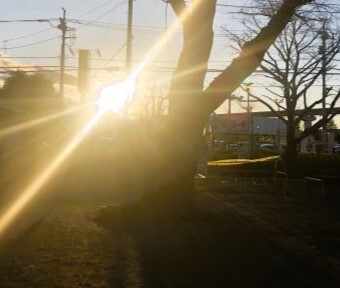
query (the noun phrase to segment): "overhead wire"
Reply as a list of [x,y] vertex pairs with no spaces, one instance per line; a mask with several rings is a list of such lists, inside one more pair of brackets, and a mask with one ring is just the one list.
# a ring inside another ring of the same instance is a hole
[[107,63],[102,66],[103,71],[105,69],[106,69],[107,66],[119,53],[126,47],[127,43],[126,41],[117,51],[107,62]]
[[32,43],[24,45],[16,46],[12,47],[8,47],[6,46],[5,50],[11,50],[16,49],[23,48],[36,45],[47,42],[51,41],[55,39],[61,38],[61,36],[54,36],[56,37],[52,37],[47,39]]
[[[122,5],[126,1],[121,1],[116,5],[108,11],[96,18],[90,21],[81,20],[73,19],[69,19],[69,21],[75,23],[79,23],[83,22],[83,25],[78,28],[79,29],[86,26],[90,26],[103,28],[108,29],[118,29],[125,30],[124,26],[127,25],[122,25],[117,27],[117,24],[108,23],[102,22],[97,22],[97,20],[104,17]],[[140,33],[147,33],[162,32],[164,28],[160,27],[145,26],[141,26],[135,25],[135,32]],[[55,37],[32,43],[24,45],[12,47],[6,47],[7,50],[13,49],[17,49],[31,46],[50,41],[54,39],[60,38],[60,36]],[[44,22],[58,20],[53,18],[52,19],[20,20],[4,20],[0,22],[34,22]],[[82,17],[111,3],[115,1],[110,0],[92,9],[79,17]],[[107,65],[111,61],[119,54],[126,44],[125,42],[112,57],[108,59],[108,63],[104,64],[102,69],[108,66]],[[217,6],[222,6],[236,8],[253,8],[255,7],[227,4],[217,4]],[[39,33],[35,32],[21,37],[13,38],[14,39],[18,39],[27,37],[30,35],[34,35]],[[42,31],[53,29],[51,28]],[[21,58],[19,57],[12,57],[15,58]],[[59,58],[57,56],[53,58]],[[225,62],[224,60],[220,62]]]
[[[6,40],[1,40],[1,42],[6,42],[18,40],[22,39],[39,34],[40,34],[44,32],[52,30],[54,28],[49,28],[45,29],[34,32],[21,36],[16,37],[14,38],[4,39]],[[97,6],[83,14],[79,15],[78,17],[83,17],[94,11],[99,9],[113,2],[115,0],[110,0],[98,6]],[[55,20],[54,18],[53,20]]]
[[[60,38],[60,36],[50,38],[46,39],[36,42],[12,47],[8,47],[7,44],[8,41],[13,41],[33,36],[52,29],[51,27],[47,29],[41,30],[18,37],[8,39],[1,41],[6,45],[5,50],[9,50],[22,48],[32,46],[51,41],[55,39]],[[0,23],[33,22],[49,22],[57,19],[33,19],[11,20],[1,20]],[[93,20],[87,23],[80,27],[81,28],[86,26],[90,24],[112,12],[122,5],[125,1],[123,0],[116,5],[111,9]],[[100,5],[95,7],[89,11],[77,17],[82,17],[111,3],[115,0],[110,0]],[[111,57],[106,65],[115,57],[119,54],[124,47],[125,47],[126,43],[124,43],[122,47]],[[50,58],[52,59],[52,57],[35,57],[33,58],[39,58],[43,59]],[[17,69],[21,67],[18,67],[15,68],[11,67],[13,69]],[[18,58],[17,56],[12,58]],[[58,57],[53,57],[54,58],[60,58]],[[25,57],[20,57],[23,58]]]
[[59,58],[59,56],[20,56],[16,57],[6,56],[0,56],[0,59],[50,59]]
[[[7,42],[12,41],[23,39],[47,31],[52,30],[52,28],[42,30],[38,31],[18,37],[4,40],[1,41],[4,45],[3,49],[6,51],[9,50],[23,48],[47,42],[56,39],[61,37],[57,36],[49,38],[39,41],[23,45],[9,47],[7,46]],[[32,19],[12,20],[0,20],[0,23],[19,23],[24,22],[22,23],[31,22],[40,22],[49,23],[52,27],[51,21],[55,21],[57,19],[53,18],[49,18],[51,19]]]
[[[112,8],[111,9],[107,11],[103,14],[92,20],[87,23],[86,23],[76,29],[80,29],[89,25],[93,23],[99,19],[100,19],[111,13],[118,8],[127,1],[123,0],[120,2]],[[85,22],[82,20],[78,20],[81,25],[81,22]],[[67,20],[69,21],[72,19]],[[74,23],[76,23],[75,21]]]
[[[151,67],[147,69],[158,72],[167,72],[172,73],[177,68],[170,66],[151,66]],[[9,68],[23,69],[24,68],[43,68],[54,67],[59,69],[54,70],[56,71],[60,70],[58,65],[52,66],[43,65],[40,65],[36,66],[16,66],[10,67],[6,66],[0,67],[0,69]],[[114,66],[111,67],[107,66],[108,67],[92,67],[88,69],[93,71],[100,70],[115,70],[118,68]],[[212,68],[208,68],[207,71],[209,73],[219,73],[224,71],[224,69]],[[78,69],[78,67],[74,66],[65,66],[67,67],[69,71]],[[328,72],[327,75],[340,75],[340,72]],[[262,69],[258,69],[253,73],[265,73]],[[310,74],[312,75],[317,73],[318,72],[313,72],[311,73],[306,72],[300,74]],[[121,68],[123,69],[123,65]]]
[[49,22],[59,20],[55,18],[51,18],[49,19],[27,19],[11,20],[0,20],[0,23],[13,23],[30,22]]
[[[108,15],[113,12],[127,1],[123,0],[103,14],[92,20],[83,24],[83,25],[77,28],[77,30],[81,29],[92,24],[98,20]],[[112,61],[122,50],[126,45],[126,41],[118,50],[109,60],[108,63]],[[76,24],[84,22],[84,20],[78,20],[68,19],[69,22],[78,23]],[[105,3],[107,4],[111,3],[114,1],[109,1]],[[105,63],[104,67],[106,65]]]
[[[49,23],[53,21],[59,21],[59,19],[55,18],[50,18],[48,19],[30,19],[8,20],[0,20],[0,23],[11,23],[30,22],[45,22]],[[21,36],[13,38],[2,40],[0,42],[7,44],[10,41],[13,41],[22,39],[42,33],[48,31],[52,30],[54,28],[49,28],[47,29],[41,30]],[[22,48],[31,46],[46,42],[51,40],[55,38],[50,38],[44,40],[24,45],[17,46],[13,47],[7,47],[7,45],[6,45],[5,49],[8,50]],[[79,16],[77,17],[82,17],[88,14],[109,4],[113,2],[115,0],[110,0],[94,8]],[[100,18],[104,16],[101,16],[94,20],[95,21]],[[118,6],[119,6],[125,1],[122,1]],[[114,9],[116,8],[115,6]]]
[[[100,22],[95,21],[104,17],[122,5],[125,1],[123,0],[116,5],[108,11],[94,19],[90,21],[74,19],[68,19],[69,22],[78,23],[78,24],[83,23],[83,25],[76,29],[80,29],[84,27],[89,26],[107,29],[124,30],[126,29],[125,25],[119,25],[110,23]],[[163,32],[164,27],[141,26],[135,25],[134,28],[134,32],[139,33],[148,33]],[[35,19],[13,20],[1,20],[0,23],[3,22],[7,23],[10,22],[47,22],[59,20],[54,18],[48,19]],[[19,37],[10,39],[3,40],[0,42],[8,43],[6,42],[25,38],[51,29],[53,28],[49,28],[36,32]],[[113,2],[114,1],[110,0],[94,8],[80,16],[81,17],[101,8]],[[217,4],[217,6],[237,8],[256,8],[253,6],[246,6],[227,4]],[[46,41],[44,39],[43,41],[25,45],[13,47],[7,47],[6,45],[6,50],[19,48],[23,47],[27,47],[31,45],[35,45]],[[224,34],[216,33],[214,37],[224,37]],[[244,30],[238,29],[238,31],[246,31]],[[46,39],[47,42],[51,39]]]
[[43,33],[44,32],[52,30],[54,28],[49,28],[41,30],[40,30],[32,33],[21,36],[19,36],[17,37],[4,40],[0,41],[3,42],[7,42],[14,41],[22,39],[33,36],[39,34]]
[[79,16],[77,17],[83,17],[97,10],[102,8],[107,5],[115,1],[116,0],[110,0],[102,4],[99,4],[101,5],[95,7],[88,11],[83,14],[82,14]]

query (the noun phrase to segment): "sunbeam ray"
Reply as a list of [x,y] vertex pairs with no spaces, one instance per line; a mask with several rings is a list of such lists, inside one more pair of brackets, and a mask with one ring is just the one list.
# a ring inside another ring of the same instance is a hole
[[44,116],[36,119],[30,120],[26,122],[14,125],[4,128],[0,130],[0,138],[2,138],[34,127],[59,118],[75,113],[85,108],[85,106],[76,106],[78,107],[73,107],[66,110],[61,111],[53,113],[54,114]]
[[[9,226],[25,207],[38,193],[42,188],[56,172],[61,165],[76,148],[87,134],[101,118],[105,113],[107,109],[99,109],[95,115],[78,134],[62,151],[42,173],[23,191],[21,195],[0,218],[0,237]],[[150,63],[157,54],[164,46],[181,26],[181,23],[185,22],[191,14],[191,12],[202,0],[194,1],[194,7],[189,7],[192,9],[185,9],[182,14],[159,40],[153,46],[141,62],[132,72],[128,78],[123,82],[128,84],[127,89],[132,88],[128,85],[134,85],[137,77],[149,62]],[[61,117],[65,114],[66,111],[64,111],[25,123],[5,129],[0,132],[0,138],[34,126],[47,121]],[[111,95],[118,97],[128,97],[126,95],[129,91],[118,89],[120,95]],[[121,101],[121,105],[126,105],[126,100]],[[72,109],[68,113],[73,113]],[[76,110],[79,108],[73,108]],[[112,83],[107,85],[112,85]]]
[[18,215],[22,210],[33,198],[55,173],[60,166],[71,153],[79,144],[82,140],[93,127],[102,116],[104,112],[102,111],[97,113],[78,134],[71,141],[61,152],[54,160],[50,165],[48,165],[44,171],[23,191],[21,195],[7,211],[3,215],[0,219],[0,237],[6,229],[10,224]]

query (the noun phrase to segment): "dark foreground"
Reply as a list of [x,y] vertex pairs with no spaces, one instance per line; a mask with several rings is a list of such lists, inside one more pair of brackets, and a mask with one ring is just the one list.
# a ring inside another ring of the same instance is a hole
[[[317,222],[322,229],[318,209],[308,216],[297,206],[276,206],[268,202],[265,209],[255,201],[253,206],[255,213],[246,209],[238,209],[247,203],[250,195],[228,195],[228,191],[214,193],[209,189],[200,191],[196,196],[198,204],[205,213],[199,217],[180,221],[161,220],[127,227],[108,214],[98,222],[99,206],[104,203],[114,203],[126,200],[126,191],[135,191],[140,181],[131,182],[125,179],[126,174],[141,176],[140,166],[130,165],[136,162],[135,156],[139,150],[134,151],[123,138],[120,143],[115,137],[100,137],[99,132],[88,140],[89,144],[70,156],[67,163],[54,176],[49,184],[40,191],[16,221],[0,238],[0,288],[63,287],[156,287],[314,287],[340,287],[335,281],[337,268],[333,258],[323,261],[325,254],[321,251],[339,255],[339,245],[340,225],[325,231],[313,229]],[[0,188],[0,213],[4,212],[6,208],[47,166],[83,125],[83,115],[71,114],[61,121],[57,120],[6,138],[1,142]],[[314,240],[316,235],[326,235],[306,250],[303,243]],[[306,239],[299,242],[301,226]],[[134,143],[137,136],[133,133],[128,143]],[[333,223],[332,217],[326,222]],[[125,191],[116,187],[126,187]],[[280,225],[270,225],[273,221]],[[151,145],[143,145],[143,149]],[[301,243],[298,247],[293,243]]]
[[96,222],[99,211],[97,204],[74,201],[62,203],[21,237],[9,240],[1,244],[0,287],[116,287],[269,287],[340,287],[326,271],[321,271],[300,257],[296,257],[288,250],[272,241],[277,235],[265,235],[252,227],[252,220],[246,225],[233,211],[229,211],[227,207],[223,207],[200,191],[197,198],[199,205],[207,212],[205,217],[182,221],[156,221],[152,223],[126,227],[112,220],[108,215],[105,220],[105,228]]

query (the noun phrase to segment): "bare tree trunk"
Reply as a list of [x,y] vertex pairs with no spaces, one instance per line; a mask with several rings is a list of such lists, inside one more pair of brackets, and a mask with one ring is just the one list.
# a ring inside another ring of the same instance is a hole
[[286,137],[287,145],[285,149],[284,157],[284,161],[287,172],[289,178],[296,176],[298,164],[298,160],[297,143],[295,133],[295,128],[294,124],[288,122],[287,127],[287,135]]
[[245,45],[243,50],[240,54],[224,72],[214,80],[204,92],[204,80],[213,42],[213,24],[216,5],[216,0],[203,1],[197,0],[191,1],[195,4],[190,10],[184,0],[168,0],[176,14],[180,17],[184,13],[190,14],[186,21],[182,21],[184,41],[177,68],[173,76],[169,97],[170,101],[169,114],[166,127],[159,140],[162,157],[160,164],[155,174],[158,178],[156,188],[141,199],[135,206],[137,211],[141,206],[143,211],[150,211],[151,206],[160,213],[181,214],[192,205],[192,196],[197,157],[200,147],[203,129],[210,113],[218,107],[242,82],[248,76],[257,68],[267,50],[284,28],[297,8],[301,5],[311,2],[311,0],[301,0],[297,1],[287,0],[268,24],[254,39]]
[[[287,0],[269,22],[254,39],[245,44],[242,51],[229,67],[216,78],[204,92],[203,83],[213,42],[213,23],[215,11],[216,1],[203,1],[192,11],[188,21],[183,23],[184,44],[173,79],[170,91],[169,137],[174,141],[173,146],[178,149],[169,148],[176,159],[176,154],[183,155],[178,161],[177,167],[185,167],[190,171],[185,171],[180,168],[176,171],[182,175],[172,174],[181,180],[173,179],[181,193],[190,193],[193,189],[193,181],[183,177],[193,177],[196,164],[196,158],[199,148],[198,144],[201,139],[204,124],[208,117],[242,82],[248,76],[256,69],[261,62],[267,49],[271,46],[282,31],[298,7],[312,0],[303,0],[295,1]],[[187,8],[183,1],[179,0],[169,1],[179,17]],[[183,183],[183,189],[180,188],[180,183]],[[181,136],[176,138],[170,134]]]
[[178,61],[178,65],[172,80],[169,97],[170,101],[167,128],[163,136],[165,143],[164,147],[168,147],[166,153],[168,160],[166,171],[172,179],[168,181],[166,189],[162,188],[163,191],[167,190],[171,196],[182,200],[176,202],[191,203],[194,184],[194,177],[196,170],[196,163],[201,144],[205,123],[210,112],[204,111],[202,105],[204,81],[206,75],[207,67],[213,43],[213,26],[216,4],[216,0],[206,1],[199,1],[195,0],[192,2],[200,2],[199,5],[193,5],[193,10],[189,12],[189,8],[184,5],[179,7],[178,2],[185,3],[181,1],[169,1],[180,18],[181,13],[191,13],[187,20],[183,22],[183,47]]
[[160,188],[160,192],[169,194],[169,197],[177,202],[191,202],[194,184],[194,178],[196,171],[196,167],[197,157],[200,150],[203,138],[204,121],[198,117],[196,118],[188,116],[184,123],[179,123],[175,120],[170,119],[166,131],[161,140],[166,151],[162,151],[166,157],[165,160],[164,171],[161,172],[168,174],[167,180]]

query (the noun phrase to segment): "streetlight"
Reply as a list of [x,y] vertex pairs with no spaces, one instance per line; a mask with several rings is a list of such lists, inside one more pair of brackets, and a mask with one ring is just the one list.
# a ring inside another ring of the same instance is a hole
[[260,128],[262,128],[258,125],[256,125],[255,138],[255,142],[256,146],[254,147],[258,147],[260,142],[260,135],[259,137],[260,133]]
[[248,153],[249,157],[251,155],[252,143],[253,126],[251,114],[250,99],[250,90],[253,83],[249,82],[243,84],[246,90],[247,94],[247,106],[246,106],[248,122]]
[[229,96],[228,99],[228,114],[231,114],[232,113],[232,109],[231,105],[232,106],[231,104],[232,100],[240,100],[240,97],[237,96],[233,94]]
[[283,103],[284,99],[276,99],[275,102],[277,104],[278,110],[278,126],[277,137],[277,141],[278,149],[280,149],[280,126],[281,120],[279,116],[280,116],[280,111],[281,105],[279,104]]
[[[328,21],[327,19],[323,19],[322,27],[319,33],[320,33],[322,44],[319,48],[319,54],[321,55],[322,59],[322,74],[321,72],[322,80],[322,118],[325,119],[326,117],[326,100],[327,94],[328,94],[326,85],[327,71],[327,44],[326,42],[330,37],[326,30],[326,25]],[[328,145],[328,139],[326,131],[326,125],[323,125],[322,134],[323,149],[325,150]]]

